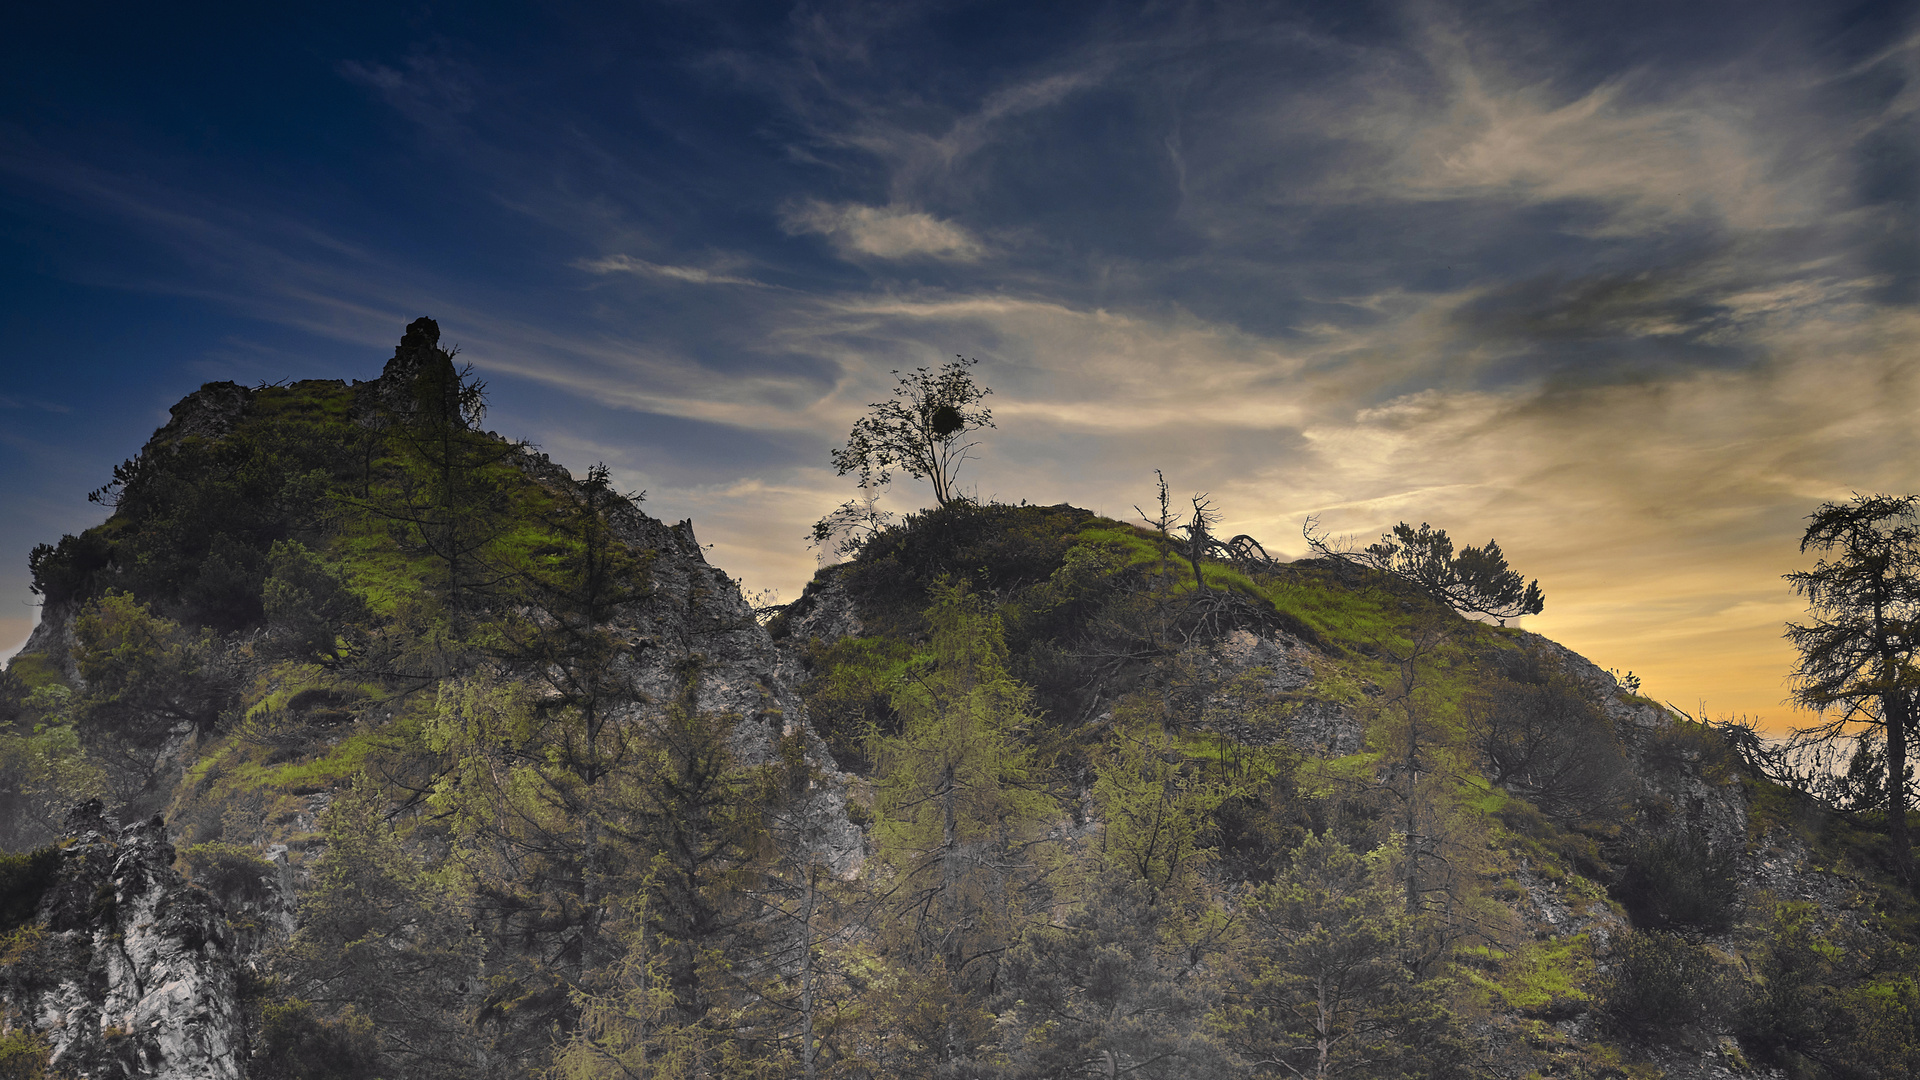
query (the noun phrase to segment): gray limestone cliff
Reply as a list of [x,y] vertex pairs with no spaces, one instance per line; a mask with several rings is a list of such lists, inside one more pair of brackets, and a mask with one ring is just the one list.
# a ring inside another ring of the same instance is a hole
[[106,818],[97,800],[77,808],[67,821],[71,837],[59,849],[60,865],[40,901],[34,920],[15,939],[23,954],[4,973],[8,1021],[38,1030],[51,1049],[50,1065],[57,1074],[105,1080],[236,1080],[243,1076],[244,1038],[235,995],[242,959],[222,905],[173,870],[174,850],[159,819],[119,828]]

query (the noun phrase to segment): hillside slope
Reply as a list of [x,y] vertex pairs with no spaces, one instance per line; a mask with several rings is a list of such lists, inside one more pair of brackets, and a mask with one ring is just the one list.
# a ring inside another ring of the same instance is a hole
[[1466,620],[1392,578],[1331,562],[1187,562],[1167,536],[1067,507],[953,505],[883,531],[763,625],[682,524],[656,522],[594,468],[583,479],[480,426],[485,395],[418,320],[376,381],[203,387],[98,496],[113,510],[104,524],[33,553],[44,618],[0,688],[0,947],[0,1070],[12,1075],[327,1077],[432,1076],[1883,1076],[1920,1073],[1913,899],[1890,887],[1871,815],[1843,816],[1750,776],[1724,733],[1629,693],[1601,668],[1534,634]]

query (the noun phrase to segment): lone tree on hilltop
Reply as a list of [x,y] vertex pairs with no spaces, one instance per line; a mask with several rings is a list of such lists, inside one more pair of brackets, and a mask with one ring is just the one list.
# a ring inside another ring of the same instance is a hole
[[1490,539],[1484,548],[1466,547],[1455,556],[1452,541],[1444,530],[1434,529],[1424,522],[1416,529],[1402,521],[1375,543],[1357,552],[1336,546],[1323,534],[1315,534],[1317,522],[1309,517],[1303,533],[1309,545],[1318,554],[1392,574],[1416,586],[1462,614],[1483,614],[1500,620],[1541,613],[1545,602],[1537,581],[1529,582],[1509,567],[1496,541]]
[[991,411],[978,405],[991,390],[975,383],[970,370],[978,361],[958,356],[935,370],[920,368],[898,377],[892,400],[870,404],[868,414],[856,422],[844,446],[832,451],[832,460],[839,474],[858,473],[862,488],[869,490],[888,483],[895,468],[931,483],[938,506],[947,507],[960,498],[954,490],[954,475],[976,443],[965,440],[968,433],[993,425]]
[[1907,821],[1906,767],[1908,730],[1914,721],[1913,706],[1920,673],[1915,666],[1916,618],[1920,616],[1920,524],[1916,523],[1915,508],[1920,496],[1855,495],[1848,503],[1824,503],[1812,514],[1800,548],[1824,553],[1813,569],[1784,575],[1795,591],[1806,599],[1815,621],[1807,625],[1787,623],[1786,635],[1802,656],[1792,676],[1795,702],[1823,713],[1838,708],[1838,716],[1799,735],[1830,739],[1845,735],[1851,725],[1863,723],[1884,733],[1887,819],[1897,874],[1904,883],[1913,884]]

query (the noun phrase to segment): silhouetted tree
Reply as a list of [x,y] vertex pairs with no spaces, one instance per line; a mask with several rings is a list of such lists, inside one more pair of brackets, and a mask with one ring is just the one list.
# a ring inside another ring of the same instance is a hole
[[1348,550],[1315,533],[1316,522],[1309,517],[1304,532],[1308,544],[1318,554],[1392,574],[1425,591],[1435,599],[1465,614],[1481,614],[1503,620],[1542,612],[1545,603],[1537,581],[1528,582],[1509,567],[1496,541],[1490,539],[1484,548],[1465,547],[1455,556],[1453,542],[1446,532],[1422,523],[1417,529],[1402,521],[1379,541],[1358,551]]
[[1920,687],[1920,672],[1914,667],[1914,617],[1920,609],[1920,527],[1915,520],[1916,496],[1856,496],[1847,503],[1824,503],[1812,514],[1800,548],[1825,553],[1812,570],[1784,575],[1795,591],[1807,600],[1814,622],[1787,625],[1786,636],[1802,655],[1792,677],[1796,702],[1824,713],[1838,707],[1840,715],[1810,731],[1834,739],[1861,722],[1884,731],[1889,833],[1898,877],[1912,885],[1905,784],[1907,745],[1915,687]]
[[839,474],[858,473],[863,490],[886,485],[893,467],[932,484],[938,506],[950,506],[958,497],[954,490],[954,474],[975,443],[962,441],[969,432],[993,425],[991,411],[977,405],[991,390],[975,383],[970,370],[978,361],[959,357],[935,370],[920,368],[899,378],[892,400],[870,404],[868,414],[855,423],[844,447],[832,451],[832,460]]

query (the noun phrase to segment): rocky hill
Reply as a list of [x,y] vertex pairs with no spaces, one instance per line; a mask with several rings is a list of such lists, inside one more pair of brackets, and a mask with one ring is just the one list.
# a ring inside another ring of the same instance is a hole
[[882,531],[763,624],[682,524],[654,521],[595,468],[578,478],[534,450],[483,430],[484,394],[418,320],[375,381],[203,387],[96,496],[112,510],[104,524],[33,553],[44,618],[0,686],[0,1075],[343,1077],[1779,1076],[1858,1077],[1920,1074],[1913,898],[1891,886],[1873,814],[1844,814],[1752,775],[1725,732],[1638,696],[1596,665],[1532,634],[1466,619],[1393,577],[1330,561],[1184,560],[1169,536],[1072,508],[955,504]]

